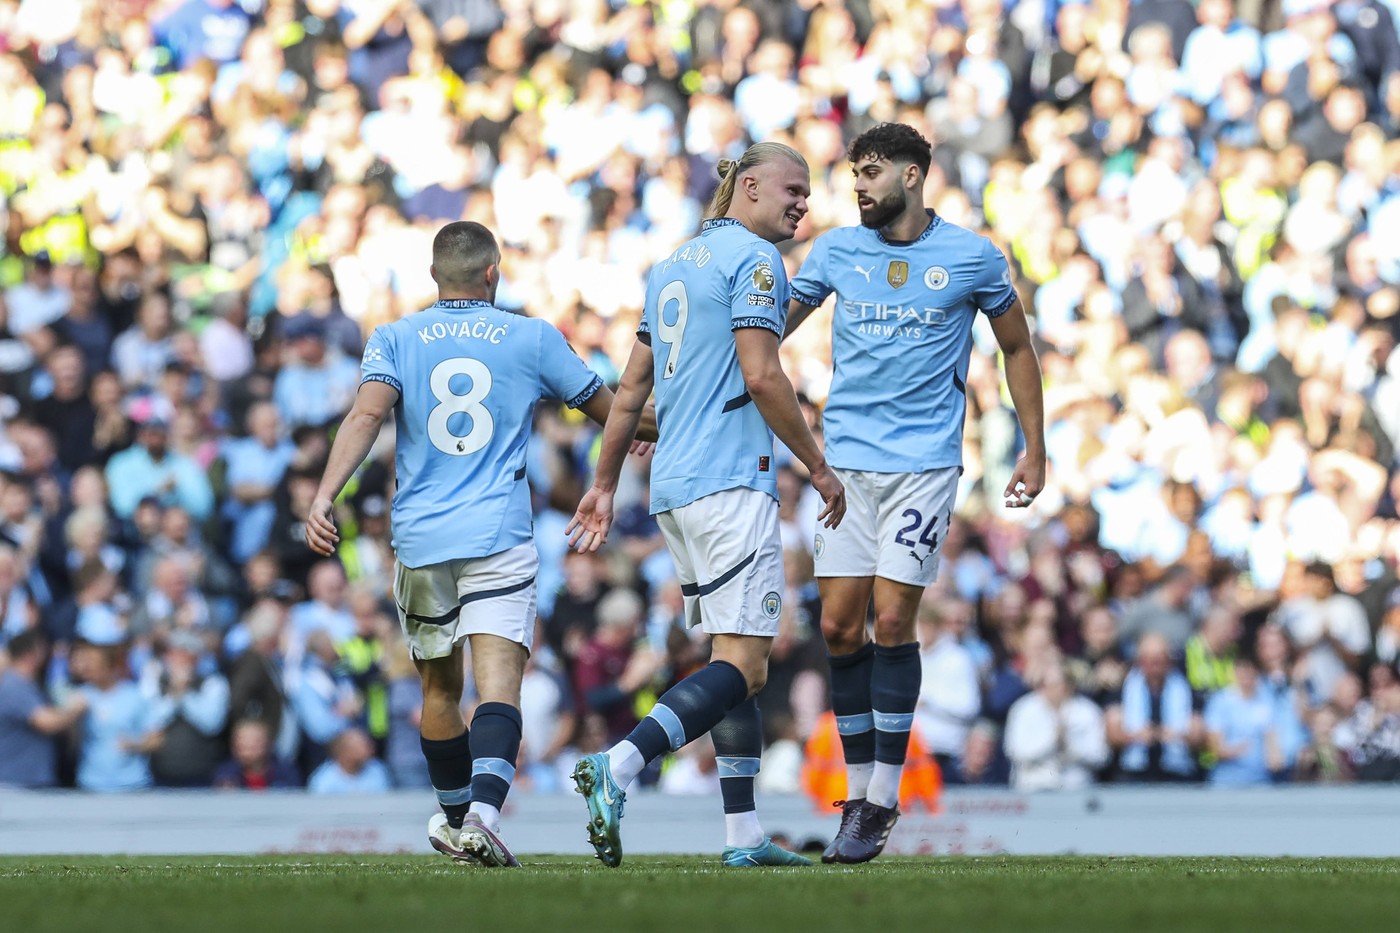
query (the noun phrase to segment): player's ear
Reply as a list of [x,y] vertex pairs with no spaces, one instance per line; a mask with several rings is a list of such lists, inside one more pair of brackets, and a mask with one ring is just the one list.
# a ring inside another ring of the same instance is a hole
[[750,173],[743,176],[740,180],[746,194],[751,201],[756,201],[758,197],[757,189],[758,185],[758,180],[756,174]]
[[921,173],[917,165],[911,163],[905,166],[904,175],[905,186],[918,191],[922,189],[922,182]]
[[434,282],[440,284],[435,264],[430,266],[430,275]]

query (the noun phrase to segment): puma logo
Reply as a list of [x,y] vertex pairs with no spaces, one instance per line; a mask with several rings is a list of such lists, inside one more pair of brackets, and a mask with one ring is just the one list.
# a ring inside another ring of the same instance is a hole
[[870,277],[875,267],[873,266],[867,269],[857,264],[853,264],[853,270],[861,274],[869,284],[870,282]]
[[911,556],[918,561],[921,568],[928,555],[921,557],[912,549],[909,552]]

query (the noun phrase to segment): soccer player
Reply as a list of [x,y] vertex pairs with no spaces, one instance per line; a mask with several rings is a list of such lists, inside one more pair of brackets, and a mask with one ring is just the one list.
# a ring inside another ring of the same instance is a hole
[[571,546],[594,551],[605,539],[613,517],[613,498],[623,458],[645,402],[654,389],[658,423],[663,427],[651,470],[651,503],[682,582],[686,619],[712,636],[712,662],[670,689],[624,741],[578,762],[573,777],[588,803],[590,840],[600,860],[614,868],[622,859],[619,825],[627,787],[648,762],[711,731],[716,750],[726,815],[726,866],[809,864],[808,860],[778,848],[764,835],[754,807],[753,786],[762,750],[760,717],[754,695],[766,681],[768,657],[782,610],[783,574],[773,444],[774,432],[806,467],[825,504],[818,520],[833,528],[845,512],[844,492],[807,427],[777,353],[790,287],[775,244],[791,238],[807,209],[810,173],[804,158],[789,146],[763,142],[750,147],[739,160],[719,162],[720,184],[700,233],[650,270],[642,321],[605,430],[595,479],[568,528]]
[[[534,406],[541,399],[557,399],[604,424],[613,395],[549,323],[493,308],[501,255],[492,234],[479,223],[459,222],[442,227],[434,239],[431,273],[439,288],[439,300],[427,309],[376,328],[366,344],[357,399],[337,433],[305,529],[309,547],[329,557],[338,542],[332,502],[369,451],[390,411],[395,414],[397,490],[392,503],[393,544],[396,554],[394,592],[400,619],[423,684],[421,742],[441,810],[429,823],[429,843],[458,861],[514,867],[519,864],[499,836],[500,811],[512,782],[521,735],[520,686],[536,617],[536,554],[525,462]],[[470,640],[473,674],[480,701],[468,732],[460,710],[464,678],[463,640]]]
[[[1006,379],[1025,438],[1025,451],[1005,491],[1008,507],[1025,508],[1042,489],[1046,470],[1040,368],[1006,260],[991,240],[943,221],[924,207],[922,191],[931,160],[931,145],[909,125],[885,123],[860,135],[849,146],[862,225],[832,230],[817,239],[792,284],[789,332],[835,291],[832,343],[834,376],[824,414],[826,455],[847,489],[850,512],[840,529],[817,530],[813,546],[831,674],[832,701],[847,764],[848,789],[838,834],[822,856],[824,862],[860,863],[879,855],[898,817],[898,789],[922,675],[914,620],[923,589],[934,581],[958,483],[972,327],[977,311],[987,315],[1004,358]],[[874,596],[874,644],[867,639],[866,617]]]

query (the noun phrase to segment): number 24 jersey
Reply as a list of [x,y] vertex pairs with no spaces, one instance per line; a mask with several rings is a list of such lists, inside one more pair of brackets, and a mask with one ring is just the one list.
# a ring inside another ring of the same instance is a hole
[[602,385],[602,380],[571,349],[560,332],[546,321],[504,312],[481,300],[443,300],[426,309],[375,329],[367,342],[362,363],[362,382],[382,381],[400,392],[395,408],[397,488],[392,503],[392,542],[400,562],[411,569],[448,560],[488,556],[532,540],[532,513],[524,466],[534,407],[543,398],[562,400],[572,408],[584,404]]
[[853,470],[910,474],[961,465],[966,380],[972,342],[972,326],[978,310],[993,319],[1008,310],[1016,299],[1006,259],[991,240],[931,215],[929,227],[911,243],[887,241],[878,231],[861,226],[837,228],[818,237],[792,285],[794,299],[815,307],[835,291],[832,339],[833,379],[824,413],[826,456],[832,466]]

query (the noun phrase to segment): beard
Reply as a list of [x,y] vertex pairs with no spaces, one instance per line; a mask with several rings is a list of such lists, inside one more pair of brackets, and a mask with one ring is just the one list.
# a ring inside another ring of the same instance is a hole
[[868,207],[860,207],[861,224],[866,227],[878,230],[886,226],[899,216],[906,207],[904,192],[896,190],[883,199],[876,201]]

